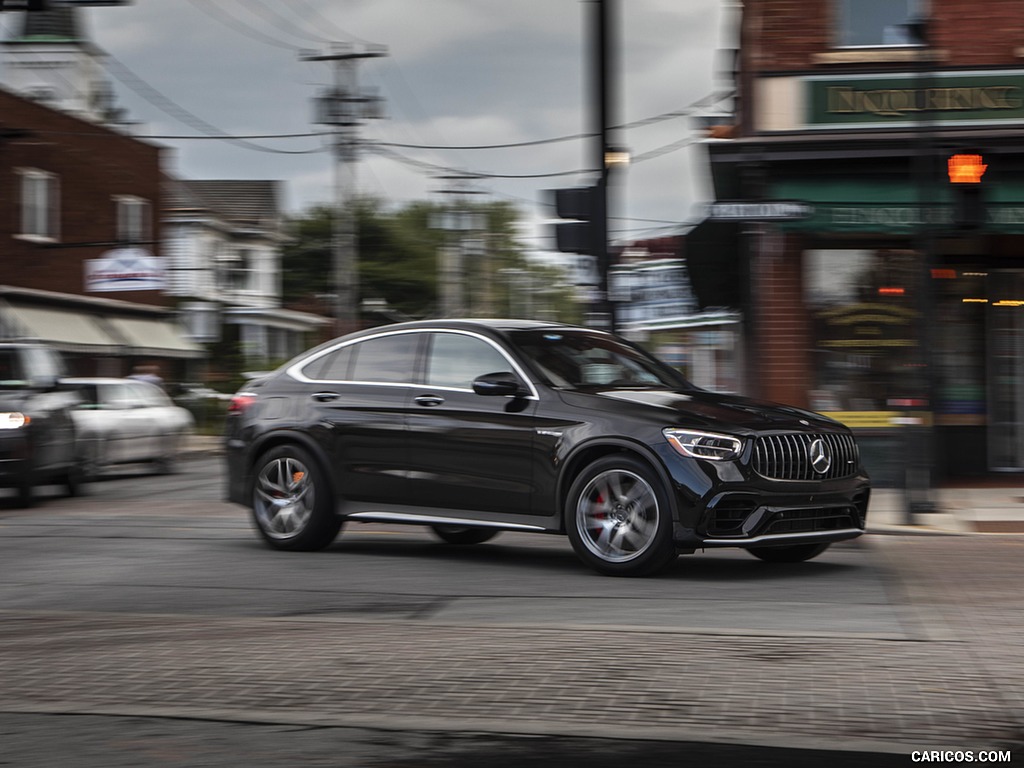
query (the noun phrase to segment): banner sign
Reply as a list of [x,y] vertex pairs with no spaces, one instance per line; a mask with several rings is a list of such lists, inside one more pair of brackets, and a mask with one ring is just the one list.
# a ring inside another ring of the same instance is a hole
[[926,81],[914,73],[871,76],[814,76],[806,79],[808,98],[807,126],[820,128],[879,127],[912,127],[923,119],[940,124],[999,124],[1024,122],[1024,71],[931,72]]
[[101,258],[85,261],[85,292],[101,292],[165,290],[167,286],[166,273],[163,259],[142,248],[123,248],[109,251]]

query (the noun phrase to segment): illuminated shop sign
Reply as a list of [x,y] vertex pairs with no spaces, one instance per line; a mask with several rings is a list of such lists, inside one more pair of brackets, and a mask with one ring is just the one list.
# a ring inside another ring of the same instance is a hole
[[1024,73],[1015,72],[932,73],[928,85],[923,86],[920,78],[914,74],[858,77],[809,77],[806,81],[809,104],[806,123],[812,127],[885,127],[912,126],[926,115],[929,121],[946,124],[965,123],[1024,123]]

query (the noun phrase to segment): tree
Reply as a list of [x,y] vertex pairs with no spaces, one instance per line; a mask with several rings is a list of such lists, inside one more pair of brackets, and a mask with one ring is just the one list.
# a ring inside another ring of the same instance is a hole
[[[392,311],[390,316],[433,317],[439,313],[438,294],[439,254],[451,233],[436,227],[444,206],[419,200],[391,212],[379,198],[361,198],[356,204],[359,258],[360,291],[364,304],[371,301]],[[467,205],[466,210],[480,214],[485,228],[472,236],[479,241],[480,251],[464,259],[468,314],[496,316],[512,313],[523,316],[523,307],[530,307],[535,315],[575,320],[578,312],[569,287],[558,288],[562,276],[557,270],[532,263],[515,233],[520,214],[512,204],[501,202]],[[283,250],[283,296],[285,304],[310,306],[318,297],[323,302],[332,292],[332,209],[326,206],[317,206],[289,222],[288,231],[291,241]],[[522,291],[533,291],[536,299],[525,302]],[[510,281],[510,273],[521,277]]]

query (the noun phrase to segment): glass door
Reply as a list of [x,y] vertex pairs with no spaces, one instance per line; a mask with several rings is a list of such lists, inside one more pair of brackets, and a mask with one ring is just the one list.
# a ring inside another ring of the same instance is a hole
[[989,464],[993,471],[1024,471],[1024,273],[1015,271],[992,272],[989,281],[988,311],[989,425]]

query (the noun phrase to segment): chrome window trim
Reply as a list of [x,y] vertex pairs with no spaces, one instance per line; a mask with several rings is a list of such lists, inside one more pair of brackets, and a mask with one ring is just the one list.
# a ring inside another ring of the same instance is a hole
[[473,393],[472,389],[421,384],[410,382],[388,382],[353,380],[313,379],[303,373],[304,368],[325,356],[345,347],[379,338],[396,335],[416,334],[451,333],[475,338],[483,341],[493,347],[509,364],[514,372],[529,388],[530,394],[523,399],[539,400],[539,393],[531,380],[525,373],[520,365],[497,343],[488,337],[473,331],[447,328],[422,328],[388,331],[348,340],[323,350],[288,367],[284,373],[297,381],[310,384],[351,384],[363,386],[378,386],[416,388],[427,388],[445,391]]

